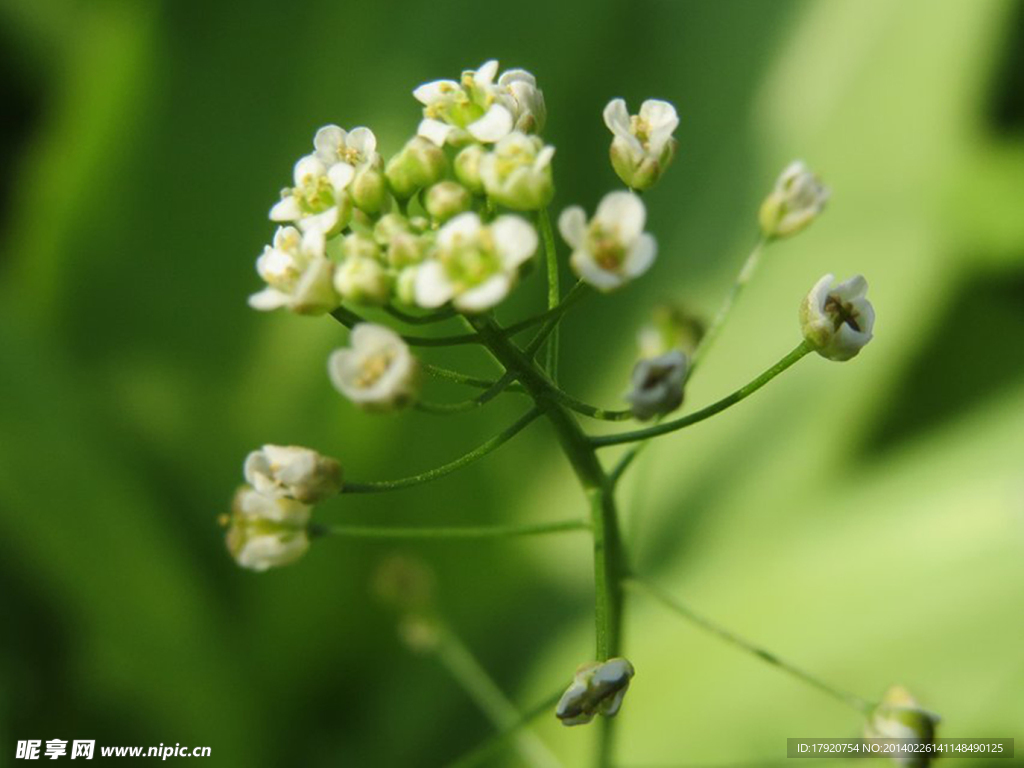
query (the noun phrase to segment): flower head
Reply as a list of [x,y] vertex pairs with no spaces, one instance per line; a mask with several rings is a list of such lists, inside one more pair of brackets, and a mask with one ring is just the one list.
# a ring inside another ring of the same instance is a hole
[[263,494],[248,486],[243,486],[235,495],[232,513],[225,521],[227,525],[226,542],[229,551],[239,566],[257,571],[264,571],[272,567],[287,565],[299,559],[309,547],[307,528],[311,508],[307,505],[289,497]]
[[536,210],[548,205],[554,193],[551,163],[555,151],[554,147],[544,145],[541,139],[515,131],[498,141],[492,152],[481,157],[479,169],[480,177],[487,193],[495,202],[517,210]]
[[415,284],[415,298],[418,305],[427,308],[439,307],[450,301],[461,311],[480,312],[498,304],[509,292],[517,279],[519,267],[535,253],[539,241],[534,227],[518,216],[502,215],[486,226],[475,212],[465,212],[450,220],[438,232],[434,257],[427,260],[417,270]]
[[761,205],[759,214],[760,226],[765,236],[769,238],[779,238],[796,234],[812,222],[823,210],[831,193],[808,168],[803,162],[798,160],[787,166],[777,180],[774,188]]
[[358,127],[349,132],[332,123],[319,129],[314,138],[315,156],[328,168],[338,163],[345,163],[355,168],[368,164],[380,166],[382,157],[376,152],[377,140],[372,131],[365,127]]
[[602,199],[593,218],[588,223],[583,209],[577,206],[566,209],[559,218],[559,229],[564,239],[573,249],[570,263],[577,275],[594,287],[605,292],[613,290],[647,271],[653,263],[656,253],[656,243],[653,236],[643,231],[646,217],[646,210],[640,198],[631,192],[617,191],[608,194]]
[[572,683],[559,700],[556,710],[556,716],[566,725],[576,725],[589,723],[597,713],[607,717],[613,717],[618,711],[635,671],[631,663],[623,658],[612,658],[605,662],[589,662],[579,667]]
[[499,65],[495,59],[485,63],[477,70],[464,71],[460,80],[439,80],[425,83],[414,90],[413,95],[424,107],[418,134],[440,146],[446,143],[461,144],[470,142],[495,143],[514,129],[525,131],[539,131],[545,119],[545,112],[543,96],[531,74],[522,70],[508,70],[495,82]]
[[354,167],[344,162],[327,165],[316,154],[303,157],[296,163],[293,174],[294,186],[282,190],[280,201],[272,207],[269,216],[273,222],[294,222],[303,231],[314,231],[329,237],[344,228],[351,216],[352,204],[346,190],[354,175]]
[[[939,716],[922,708],[903,686],[893,686],[886,693],[881,703],[872,710],[865,726],[865,738],[884,739],[908,739],[921,744],[930,745],[935,740],[936,725],[941,721]],[[894,755],[893,760],[903,768],[923,768],[928,764],[930,755],[925,752]]]
[[866,297],[868,284],[860,274],[834,286],[834,275],[828,274],[819,280],[801,303],[799,315],[804,337],[821,356],[834,361],[845,361],[855,356],[871,340],[875,317],[874,309]]
[[256,262],[256,269],[260,276],[267,284],[267,288],[249,297],[250,307],[266,312],[283,306],[299,314],[324,314],[338,307],[339,300],[332,284],[333,264],[323,253],[324,242],[321,233],[314,231],[301,234],[295,227],[278,227],[272,246],[267,246]]
[[244,464],[244,475],[247,482],[260,494],[273,497],[288,497],[307,504],[312,504],[340,493],[342,486],[342,472],[340,464],[336,460],[322,455],[311,449],[297,446],[280,446],[268,444],[248,455]]
[[672,135],[678,126],[679,120],[674,106],[669,102],[651,99],[644,101],[637,115],[630,115],[623,99],[617,98],[608,103],[603,114],[605,123],[614,136],[610,150],[611,162],[617,174],[628,187],[638,190],[644,190],[653,186],[668,167],[674,157],[677,144]]
[[632,412],[637,419],[644,420],[671,412],[680,406],[683,400],[683,387],[689,367],[689,360],[680,350],[673,350],[657,357],[640,360],[633,369],[630,391],[625,396],[632,406]]
[[350,335],[351,347],[335,350],[328,359],[328,374],[334,387],[359,407],[371,411],[387,411],[407,405],[416,397],[418,379],[418,363],[400,336],[389,328],[371,323],[361,323],[354,327]]

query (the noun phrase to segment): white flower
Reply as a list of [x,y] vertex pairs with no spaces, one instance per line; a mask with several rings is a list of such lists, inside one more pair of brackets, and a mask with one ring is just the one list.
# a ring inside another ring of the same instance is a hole
[[308,505],[284,496],[271,496],[262,494],[250,487],[244,485],[236,494],[231,515],[227,520],[226,544],[232,556],[240,566],[257,571],[264,571],[272,567],[287,565],[297,560],[307,551],[309,544],[307,529],[311,509]]
[[448,221],[438,232],[434,257],[423,263],[417,271],[415,286],[416,304],[426,308],[437,308],[451,300],[457,309],[467,312],[480,312],[494,306],[504,299],[516,282],[519,267],[533,255],[537,248],[538,240],[534,227],[518,216],[504,214],[485,227],[476,213],[466,212]]
[[624,183],[632,189],[643,190],[653,186],[672,161],[676,148],[676,142],[672,135],[678,126],[679,120],[674,106],[669,102],[653,99],[644,101],[638,115],[630,115],[623,99],[617,98],[609,102],[603,113],[604,122],[614,136],[610,150],[611,161],[614,169]]
[[354,169],[351,165],[341,162],[328,166],[315,155],[308,155],[297,161],[294,170],[294,187],[283,189],[281,195],[282,199],[272,207],[269,216],[272,221],[283,222],[293,222],[304,231],[315,231],[325,236],[334,235],[346,225],[351,215],[351,201],[345,190],[354,177]]
[[864,278],[858,275],[834,286],[834,276],[828,273],[819,280],[801,303],[799,314],[803,335],[819,354],[828,359],[836,361],[845,361],[855,356],[871,340],[875,316],[874,309],[866,297],[868,285]]
[[424,117],[417,134],[440,146],[446,143],[461,144],[473,140],[484,143],[494,143],[516,128],[526,131],[538,131],[543,124],[545,116],[543,96],[531,74],[522,70],[508,70],[495,82],[499,63],[492,59],[476,70],[463,71],[461,81],[439,80],[426,83],[416,88],[412,94],[424,107]]
[[365,127],[358,127],[348,132],[336,125],[330,124],[319,129],[314,138],[315,156],[328,168],[338,163],[344,163],[357,168],[368,164],[380,166],[382,157],[376,152],[377,140],[372,131]]
[[279,227],[274,237],[273,245],[265,247],[263,254],[258,257],[256,264],[257,271],[267,284],[267,288],[249,297],[249,305],[255,309],[265,311],[286,307],[299,314],[322,314],[332,311],[340,303],[332,284],[333,264],[324,254],[322,233],[314,230],[303,235],[293,227]]
[[536,210],[548,205],[554,193],[551,162],[555,151],[554,147],[544,145],[540,139],[515,130],[495,144],[494,150],[481,158],[479,169],[480,177],[487,193],[495,202],[517,210]]
[[567,726],[589,723],[598,714],[608,717],[614,716],[618,711],[635,671],[631,663],[623,658],[612,658],[605,662],[590,662],[579,667],[572,683],[560,699],[556,708],[556,716]]
[[570,263],[577,275],[594,287],[605,292],[613,290],[647,271],[653,263],[656,253],[656,242],[653,236],[643,231],[646,217],[646,210],[640,198],[631,192],[618,191],[607,194],[602,200],[593,218],[588,223],[583,209],[577,206],[566,209],[559,218],[559,229],[564,239],[573,249]]
[[771,238],[784,237],[795,234],[811,223],[823,211],[831,193],[808,168],[803,162],[798,160],[787,166],[777,180],[774,188],[764,201],[759,212],[760,225],[765,236]]
[[400,336],[389,328],[371,323],[361,323],[353,328],[350,337],[351,347],[335,350],[328,359],[328,373],[334,387],[359,407],[372,411],[384,411],[407,405],[415,398],[418,380],[418,363]]
[[683,385],[687,375],[689,364],[688,358],[679,350],[673,350],[656,357],[640,360],[634,368],[631,379],[631,389],[625,397],[632,404],[632,412],[637,419],[644,420],[673,411],[683,403]]
[[307,504],[312,504],[340,493],[342,486],[342,473],[340,465],[336,460],[322,455],[311,449],[297,446],[280,446],[267,444],[260,449],[249,454],[244,463],[244,474],[246,481],[260,494],[275,497],[282,496],[292,498]]
[[[936,726],[940,721],[939,716],[922,708],[903,686],[893,686],[886,693],[881,703],[870,713],[865,728],[865,738],[878,739],[905,739],[922,744],[929,745],[934,742]],[[893,761],[903,768],[922,768],[928,764],[930,755],[926,752],[914,753],[893,754]]]

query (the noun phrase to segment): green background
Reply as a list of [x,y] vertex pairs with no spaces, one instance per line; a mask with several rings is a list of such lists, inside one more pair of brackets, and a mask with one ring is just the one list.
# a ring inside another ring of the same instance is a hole
[[[706,614],[842,687],[872,698],[899,681],[944,718],[941,736],[1024,738],[1024,3],[993,0],[421,3],[2,0],[0,7],[3,137],[0,191],[0,763],[7,764],[17,739],[95,739],[99,745],[204,744],[220,766],[436,766],[485,740],[494,730],[434,658],[409,653],[369,586],[380,560],[397,551],[422,558],[436,573],[438,608],[515,702],[527,707],[561,688],[592,651],[592,575],[586,537],[416,545],[320,540],[298,565],[260,575],[239,570],[225,553],[215,517],[227,509],[246,452],[265,442],[307,444],[339,458],[354,481],[403,476],[457,456],[512,420],[521,407],[513,397],[460,417],[362,415],[329,387],[323,361],[346,335],[334,322],[249,311],[244,298],[260,286],[252,262],[272,233],[266,212],[320,124],[371,125],[388,153],[410,136],[420,115],[410,89],[492,58],[536,72],[550,108],[546,139],[556,146],[557,205],[593,205],[615,186],[600,111],[610,97],[671,99],[681,112],[678,160],[646,202],[661,252],[649,276],[615,295],[586,302],[563,326],[563,381],[571,392],[617,407],[635,354],[634,333],[658,300],[711,314],[754,239],[756,205],[788,160],[803,157],[834,189],[828,212],[800,237],[774,247],[687,397],[690,407],[710,402],[751,378],[797,344],[796,305],[821,274],[866,274],[878,316],[875,341],[854,361],[839,366],[813,356],[728,414],[657,443],[622,490],[628,546],[638,568]],[[620,717],[617,762],[624,767],[782,763],[787,737],[858,736],[856,713],[636,598],[628,605],[626,650],[638,671]],[[345,497],[317,508],[318,521],[406,525],[546,521],[583,513],[583,501],[546,425],[536,425],[481,464],[429,486],[378,497]],[[565,765],[586,765],[594,728],[565,729],[548,715],[536,730]],[[504,319],[542,306],[541,277],[532,276],[500,310]],[[486,373],[485,361],[465,350],[426,357]],[[432,385],[435,399],[462,396]]]

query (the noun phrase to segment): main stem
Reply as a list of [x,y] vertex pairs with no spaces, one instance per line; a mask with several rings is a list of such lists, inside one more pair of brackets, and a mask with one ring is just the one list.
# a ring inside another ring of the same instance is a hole
[[[536,407],[549,421],[587,497],[590,507],[594,545],[595,591],[595,628],[596,660],[603,661],[620,654],[623,594],[623,581],[628,571],[621,539],[612,484],[597,458],[596,449],[575,418],[558,399],[553,382],[533,360],[509,340],[490,318],[475,317],[470,320],[483,342],[511,374],[515,375],[535,401]],[[597,765],[609,765],[613,719],[603,718]]]

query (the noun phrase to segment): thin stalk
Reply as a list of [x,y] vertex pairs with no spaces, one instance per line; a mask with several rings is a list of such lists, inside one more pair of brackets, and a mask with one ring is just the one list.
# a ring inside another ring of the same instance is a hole
[[[524,349],[525,355],[532,357],[548,337],[552,333],[557,329],[561,316],[565,312],[557,312],[547,319],[534,337]],[[581,280],[574,285],[560,305],[566,310],[580,297],[585,294],[586,284]]]
[[608,421],[619,421],[633,419],[634,415],[630,409],[618,410],[609,410],[600,408],[587,403],[572,396],[557,387],[553,387],[552,394],[563,406],[577,413],[596,419]]
[[[436,655],[442,664],[499,731],[507,732],[516,727],[522,718],[516,707],[512,704],[459,637],[446,626],[438,626],[439,634]],[[520,732],[515,737],[515,745],[520,755],[527,765],[543,768],[553,768],[561,764],[536,735],[529,732]]]
[[447,768],[476,768],[477,766],[493,764],[495,756],[499,754],[506,746],[509,741],[536,719],[550,713],[562,696],[561,690],[525,712],[515,723],[499,732],[469,753],[450,764]]
[[512,525],[440,527],[392,527],[349,525],[310,525],[310,533],[315,536],[330,536],[344,538],[373,539],[439,540],[475,540],[511,538],[588,530],[591,524],[582,518],[544,523]]
[[709,327],[691,358],[690,368],[691,374],[717,338],[729,315],[735,302],[743,289],[753,276],[759,264],[762,253],[769,240],[762,234],[745,261],[739,273]]
[[726,409],[748,397],[809,353],[812,349],[805,341],[774,365],[750,382],[719,401],[687,416],[643,429],[616,434],[599,436],[591,438],[592,444],[597,448],[643,440],[673,432],[700,422]]
[[411,325],[425,325],[443,321],[456,316],[457,312],[454,308],[448,307],[428,314],[416,315],[404,312],[391,305],[388,305],[383,308],[386,313],[403,323]]
[[[559,270],[556,245],[549,214],[546,207],[538,211],[538,219],[546,256],[548,291],[548,310],[556,309],[560,303]],[[559,330],[556,326],[552,331],[551,338],[547,348],[544,367],[553,381],[557,382],[558,376]]]
[[875,707],[872,703],[856,695],[836,688],[807,672],[784,661],[774,654],[735,634],[694,611],[680,601],[658,587],[637,578],[629,578],[624,581],[625,587],[636,592],[645,593],[681,617],[730,644],[751,654],[864,714],[868,714]]
[[464,467],[494,451],[521,431],[541,414],[541,409],[533,408],[510,426],[475,449],[455,460],[439,467],[413,476],[395,480],[366,483],[345,483],[341,493],[370,493],[397,490],[422,484],[444,476]]
[[544,311],[507,326],[503,327],[503,331],[507,336],[511,336],[544,322],[560,318],[565,313],[582,298],[586,295],[585,284],[577,283],[566,295],[557,306]]
[[[421,370],[428,375],[438,379],[486,390],[495,386],[499,382],[495,380],[471,376],[436,365],[421,362]],[[505,389],[509,391],[520,392],[524,391],[521,386],[511,382]]]
[[[411,346],[431,347],[452,346],[479,343],[480,339],[476,334],[462,334],[445,336],[429,337],[410,335],[401,335],[402,339]],[[358,324],[369,322],[360,315],[344,307],[340,307],[331,312],[331,316],[347,328],[351,328]]]

